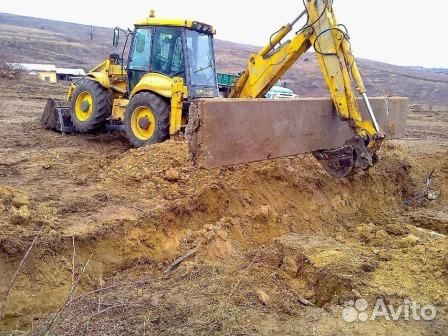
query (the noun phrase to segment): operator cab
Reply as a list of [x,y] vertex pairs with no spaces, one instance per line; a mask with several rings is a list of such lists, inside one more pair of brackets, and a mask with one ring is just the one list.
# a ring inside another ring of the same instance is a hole
[[136,24],[130,49],[127,67],[129,91],[133,89],[144,75],[148,73],[158,73],[172,78],[181,76],[188,88],[189,98],[210,98],[219,96],[217,81],[214,52],[213,36],[216,31],[209,25],[193,21],[156,19],[152,16]]

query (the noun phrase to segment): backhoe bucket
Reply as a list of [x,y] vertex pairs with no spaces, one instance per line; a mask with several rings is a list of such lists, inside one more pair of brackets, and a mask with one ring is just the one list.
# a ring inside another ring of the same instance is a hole
[[[356,135],[346,122],[340,120],[335,111],[332,100],[328,98],[309,98],[305,99],[272,100],[260,99],[222,99],[200,100],[191,104],[189,124],[186,131],[189,141],[190,153],[194,163],[198,166],[208,168],[219,167],[296,155],[306,153],[314,153],[320,150],[326,150],[344,148],[348,140],[353,139]],[[385,133],[387,139],[394,139],[404,137],[407,119],[409,102],[407,98],[395,97],[382,98],[371,98],[371,103],[380,125]],[[364,119],[369,121],[369,115],[361,101],[358,102]]]
[[56,99],[50,98],[47,102],[40,120],[41,125],[46,128],[64,133],[71,133],[75,132],[71,119],[70,114],[70,107],[67,106],[65,101]]

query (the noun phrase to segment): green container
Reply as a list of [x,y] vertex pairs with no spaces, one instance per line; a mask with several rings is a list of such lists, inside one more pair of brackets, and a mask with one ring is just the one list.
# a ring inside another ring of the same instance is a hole
[[233,86],[236,80],[238,79],[239,75],[234,74],[222,73],[217,73],[217,75],[218,85],[222,87],[229,87]]

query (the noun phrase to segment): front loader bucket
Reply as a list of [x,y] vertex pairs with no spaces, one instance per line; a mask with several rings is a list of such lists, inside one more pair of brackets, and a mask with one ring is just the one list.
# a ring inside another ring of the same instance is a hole
[[41,125],[46,128],[64,133],[71,133],[75,132],[75,130],[71,120],[70,113],[70,108],[66,105],[65,101],[56,99],[50,98],[47,102],[40,120]]
[[[221,99],[199,100],[191,104],[189,122],[186,133],[189,140],[190,153],[195,164],[200,167],[211,168],[289,156],[339,148],[355,135],[353,129],[349,127],[348,123],[340,120],[335,111],[332,100],[328,98],[303,98],[283,100],[251,99]],[[407,98],[393,97],[381,97],[370,99],[379,123],[386,135],[386,139],[404,138],[407,119],[409,102]],[[365,120],[369,120],[369,114],[360,100],[361,111]]]

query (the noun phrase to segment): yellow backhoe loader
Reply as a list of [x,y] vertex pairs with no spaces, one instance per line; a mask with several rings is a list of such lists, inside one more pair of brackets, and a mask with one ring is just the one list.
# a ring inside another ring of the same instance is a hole
[[[118,46],[120,35],[126,34],[126,44],[131,41],[128,56],[114,54],[89,72],[85,78],[71,85],[66,102],[49,99],[41,121],[46,127],[64,131],[91,132],[102,128],[106,125],[121,125],[131,144],[137,147],[163,142],[171,137],[188,134],[194,158],[198,161],[198,156],[204,156],[205,166],[218,166],[296,154],[311,151],[329,173],[337,177],[348,176],[352,171],[369,169],[377,159],[376,153],[386,135],[372,108],[355,59],[351,52],[348,33],[345,26],[338,24],[335,18],[331,0],[306,0],[304,11],[295,19],[270,37],[268,44],[257,53],[251,56],[245,69],[234,84],[227,98],[219,98],[213,39],[215,31],[212,26],[196,21],[156,18],[153,11],[147,18],[136,23],[134,31],[114,30],[113,46]],[[268,101],[261,99],[291,66],[311,47],[314,48],[331,97],[331,105],[327,99],[309,100]],[[395,118],[391,129],[403,128],[401,118]],[[390,108],[388,105],[383,124],[390,127]],[[295,32],[294,26],[304,17],[307,23]],[[392,106],[395,102],[384,99],[377,104],[383,110],[383,102]],[[407,101],[402,100],[395,109],[401,112]],[[270,133],[269,138],[259,138],[260,133]],[[313,129],[319,129],[320,133],[309,133]],[[362,100],[356,99],[355,92],[359,94]],[[357,106],[362,102],[364,112]],[[292,35],[290,40],[284,41],[288,35]],[[341,144],[340,137],[345,137]]]

